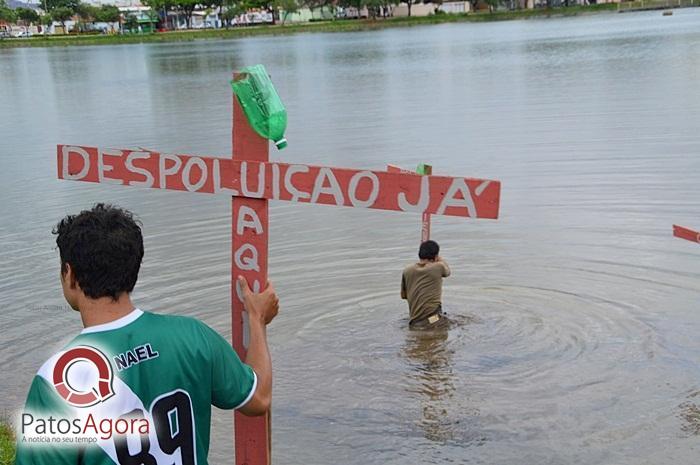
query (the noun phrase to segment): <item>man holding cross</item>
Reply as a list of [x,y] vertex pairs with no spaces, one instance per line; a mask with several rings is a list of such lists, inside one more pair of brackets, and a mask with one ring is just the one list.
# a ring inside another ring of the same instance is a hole
[[450,276],[451,272],[448,263],[439,256],[439,246],[436,241],[428,240],[421,243],[419,250],[419,257],[420,261],[406,267],[403,273],[401,287],[401,298],[407,300],[409,305],[409,325],[411,329],[432,329],[445,326],[447,319],[443,315],[441,302],[442,290],[442,279]]
[[[435,215],[498,219],[501,183],[496,180],[447,176],[422,176],[397,172],[269,162],[269,142],[257,134],[247,121],[240,103],[233,98],[233,156],[218,157],[165,153],[143,150],[105,148],[67,145],[57,145],[56,167],[59,179],[87,182],[119,184],[126,186],[226,195],[231,198],[231,222],[232,284],[231,307],[233,344],[238,354],[245,358],[248,326],[241,294],[234,291],[236,277],[243,274],[255,292],[262,290],[267,279],[268,255],[268,201],[284,201],[420,213],[426,218]],[[236,465],[268,465],[271,459],[270,416],[252,418],[236,413],[234,420]]]
[[237,279],[248,318],[249,339],[247,355],[243,364],[229,343],[212,329],[194,318],[155,314],[137,309],[131,301],[130,294],[136,283],[144,251],[141,229],[129,211],[98,203],[90,210],[65,217],[53,230],[60,253],[60,278],[66,302],[80,314],[84,328],[64,349],[50,358],[40,369],[31,386],[21,421],[22,430],[18,435],[17,465],[121,464],[166,465],[206,465],[209,443],[211,406],[237,410],[247,416],[263,415],[270,409],[273,371],[266,339],[266,327],[278,313],[279,302],[271,283],[260,293],[253,293],[242,276]]

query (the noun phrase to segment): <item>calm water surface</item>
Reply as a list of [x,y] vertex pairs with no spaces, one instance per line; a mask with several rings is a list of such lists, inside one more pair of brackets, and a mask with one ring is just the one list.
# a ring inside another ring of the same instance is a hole
[[[700,248],[670,236],[672,222],[700,228],[700,10],[686,9],[664,18],[660,12],[485,24],[457,24],[346,34],[323,34],[175,44],[0,50],[0,261],[0,408],[11,413],[23,403],[30,380],[41,362],[81,329],[79,317],[64,306],[58,280],[58,259],[50,229],[58,219],[98,201],[114,202],[137,211],[144,224],[146,256],[135,298],[141,309],[197,316],[229,337],[229,199],[222,197],[56,181],[56,143],[149,148],[173,152],[219,155],[230,154],[230,72],[243,65],[262,62],[269,70],[289,110],[289,149],[271,156],[284,161],[382,169],[388,162],[408,167],[431,161],[437,173],[497,178],[504,182],[500,221],[436,218],[432,228],[454,273],[445,283],[444,305],[459,323],[446,335],[421,336],[405,331],[407,308],[399,298],[400,270],[415,258],[420,222],[418,215],[278,203],[271,205],[270,270],[284,309],[269,331],[276,375],[273,432],[277,464],[407,464],[430,463],[503,464],[697,464],[700,451]],[[211,463],[233,463],[230,414],[216,411]]]

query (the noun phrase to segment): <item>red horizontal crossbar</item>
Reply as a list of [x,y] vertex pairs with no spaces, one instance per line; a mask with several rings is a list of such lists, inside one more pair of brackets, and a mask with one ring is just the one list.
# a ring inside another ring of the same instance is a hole
[[676,237],[688,240],[694,242],[700,243],[700,232],[695,231],[678,225],[673,225],[673,235]]
[[237,159],[168,154],[142,150],[110,149],[91,147],[59,145],[57,149],[57,166],[59,179],[108,183],[204,193],[220,193],[235,196],[401,211],[422,212],[441,215],[494,219],[498,218],[500,195],[500,181],[442,176],[419,176],[410,174],[293,164],[246,161]]

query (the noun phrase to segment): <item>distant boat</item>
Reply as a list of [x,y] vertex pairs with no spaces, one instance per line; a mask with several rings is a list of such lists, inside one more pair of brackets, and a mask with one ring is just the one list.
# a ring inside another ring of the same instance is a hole
[[673,11],[671,10],[667,10],[663,11],[662,15],[665,16],[669,16],[673,15]]

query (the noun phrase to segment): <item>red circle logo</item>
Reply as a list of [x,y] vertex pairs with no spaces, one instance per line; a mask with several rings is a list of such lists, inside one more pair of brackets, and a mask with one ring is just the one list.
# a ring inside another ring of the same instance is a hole
[[[53,372],[53,383],[59,395],[71,405],[78,407],[88,407],[104,401],[114,395],[112,384],[113,378],[113,371],[108,359],[102,352],[92,346],[77,346],[63,353],[56,362]],[[69,370],[79,362],[87,362],[93,365],[97,370],[98,377],[95,385],[88,390],[75,389],[68,381]]]

